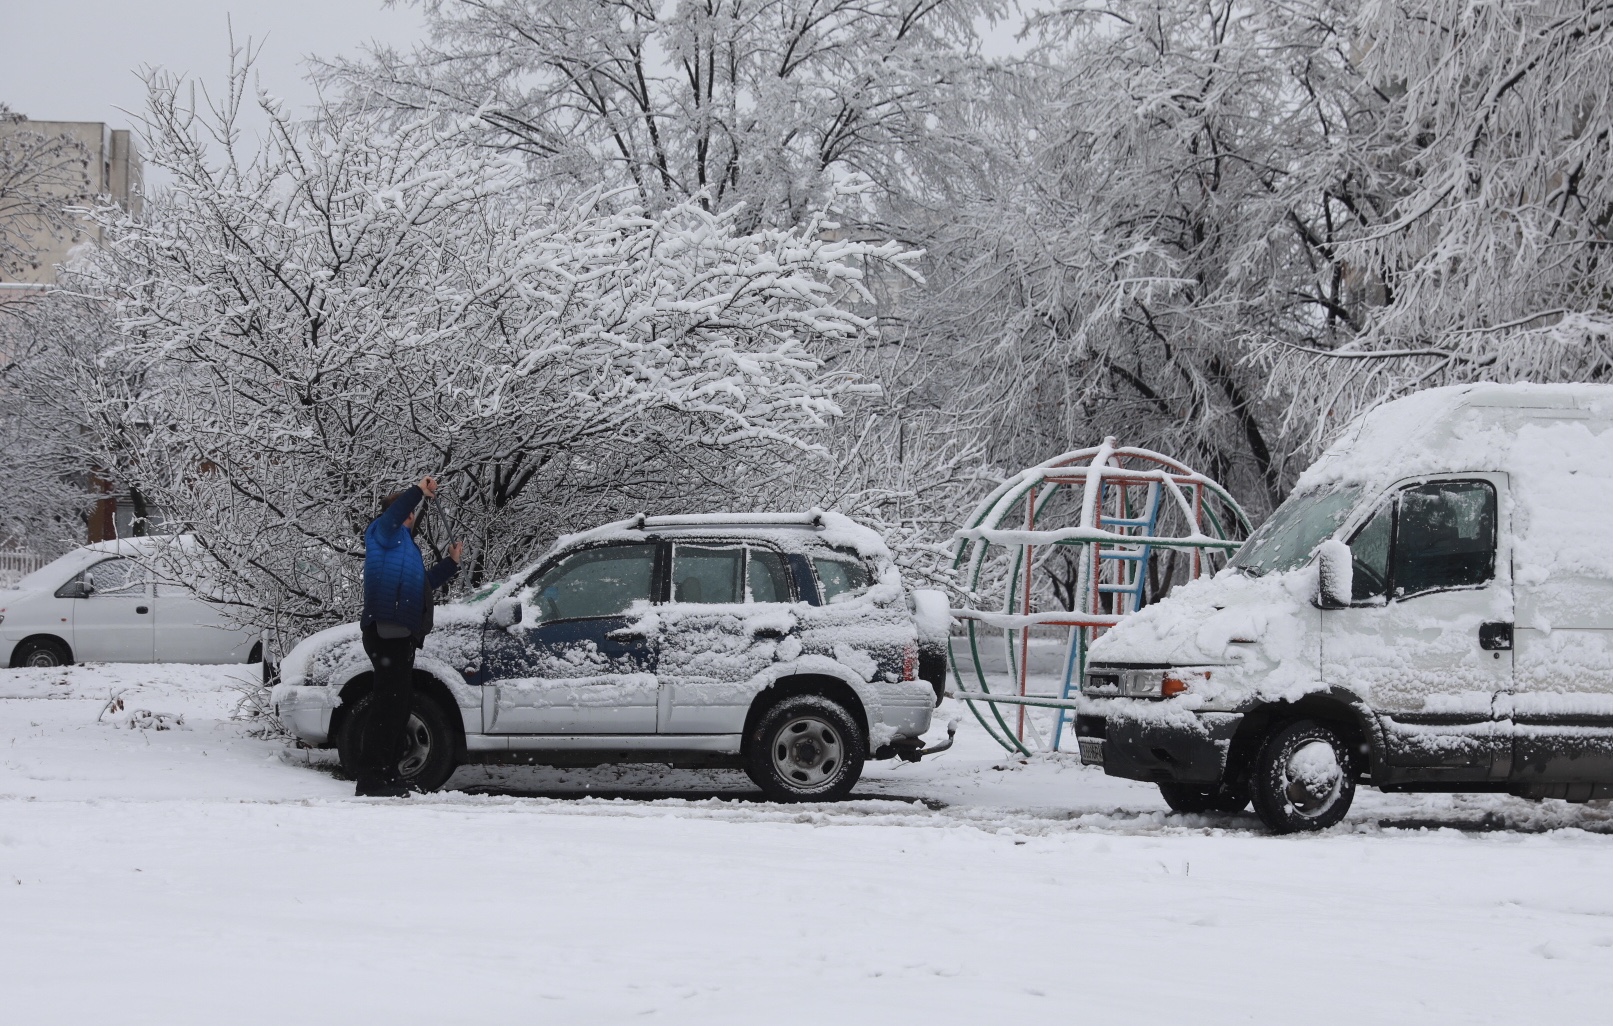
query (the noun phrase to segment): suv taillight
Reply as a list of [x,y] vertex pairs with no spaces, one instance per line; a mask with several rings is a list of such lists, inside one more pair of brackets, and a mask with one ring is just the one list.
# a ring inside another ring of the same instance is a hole
[[918,679],[918,649],[916,644],[908,643],[903,649],[903,663],[902,680],[907,681],[913,681]]

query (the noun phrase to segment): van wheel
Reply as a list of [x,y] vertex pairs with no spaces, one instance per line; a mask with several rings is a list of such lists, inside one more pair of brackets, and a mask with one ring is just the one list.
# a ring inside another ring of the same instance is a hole
[[[457,767],[455,733],[447,715],[436,701],[416,691],[405,729],[406,738],[397,771],[404,782],[423,791],[436,791],[450,778]],[[364,695],[344,719],[337,738],[337,748],[342,770],[348,778],[357,779],[362,739],[372,720],[373,695]]]
[[1282,727],[1268,737],[1255,758],[1251,779],[1254,808],[1262,821],[1274,834],[1323,830],[1339,822],[1349,810],[1356,789],[1352,752],[1343,737],[1330,726],[1302,719]]
[[1157,784],[1168,806],[1175,812],[1189,814],[1215,813],[1232,814],[1242,812],[1251,801],[1247,790],[1223,783],[1206,787],[1192,784],[1166,783]]
[[12,667],[53,667],[72,664],[71,656],[64,644],[52,638],[29,638],[17,646],[12,658]]
[[819,695],[796,695],[781,699],[763,714],[745,738],[744,758],[747,775],[771,800],[780,802],[833,801],[846,797],[857,782],[864,764],[866,744],[851,714],[837,702]]

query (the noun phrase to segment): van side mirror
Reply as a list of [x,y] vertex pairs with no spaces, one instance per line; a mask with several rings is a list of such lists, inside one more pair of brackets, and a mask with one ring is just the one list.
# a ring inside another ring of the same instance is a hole
[[523,614],[522,604],[518,598],[511,597],[500,600],[494,607],[491,616],[492,622],[501,628],[507,629],[521,622]]
[[61,586],[55,593],[56,598],[71,599],[79,599],[88,598],[93,591],[93,578],[88,573],[84,573]]
[[1319,585],[1316,603],[1320,608],[1329,609],[1345,608],[1351,605],[1353,588],[1353,557],[1348,545],[1337,539],[1327,539],[1318,547],[1316,560],[1319,568]]

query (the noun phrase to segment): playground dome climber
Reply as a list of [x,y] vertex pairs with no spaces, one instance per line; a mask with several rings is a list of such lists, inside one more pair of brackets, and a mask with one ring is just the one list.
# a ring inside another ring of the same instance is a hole
[[[1012,476],[985,498],[954,537],[953,565],[966,605],[951,612],[965,626],[964,636],[950,639],[954,696],[966,702],[987,732],[1010,752],[1058,751],[1074,716],[1088,645],[1106,628],[1167,593],[1172,586],[1221,569],[1251,531],[1247,516],[1223,486],[1175,459],[1147,449],[1120,446],[1112,436],[1098,446],[1069,452]],[[1058,673],[1032,676],[1032,633],[1065,635]],[[1006,674],[988,670],[983,643],[990,632],[999,632]]]

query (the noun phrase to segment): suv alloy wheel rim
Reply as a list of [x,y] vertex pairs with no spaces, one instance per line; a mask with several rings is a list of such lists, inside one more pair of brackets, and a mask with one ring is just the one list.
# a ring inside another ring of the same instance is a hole
[[432,741],[430,730],[418,716],[411,713],[407,722],[405,752],[398,765],[399,774],[406,779],[412,779],[423,769],[431,753]]
[[843,764],[843,742],[833,725],[815,716],[803,716],[788,721],[775,735],[771,748],[773,766],[782,779],[797,787],[811,788],[829,782]]

